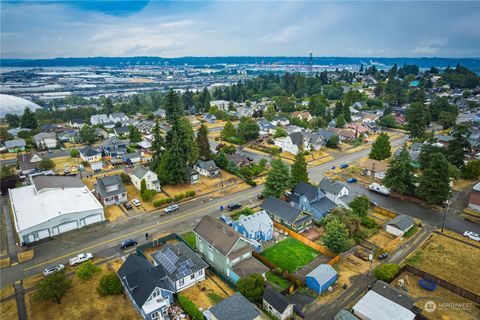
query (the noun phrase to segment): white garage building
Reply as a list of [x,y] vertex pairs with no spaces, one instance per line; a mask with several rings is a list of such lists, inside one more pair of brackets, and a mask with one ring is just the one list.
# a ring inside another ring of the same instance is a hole
[[9,194],[14,216],[14,223],[21,242],[30,243],[65,232],[76,229],[98,222],[105,220],[103,208],[99,202],[78,177],[74,176],[37,176],[32,178],[32,184],[28,186],[13,189],[9,189]]

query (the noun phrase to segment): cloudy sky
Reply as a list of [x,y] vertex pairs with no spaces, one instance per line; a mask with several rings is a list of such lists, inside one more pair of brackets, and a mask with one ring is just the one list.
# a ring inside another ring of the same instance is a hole
[[160,56],[164,57],[247,55],[303,56],[311,51],[317,56],[436,57],[480,57],[480,2],[440,1],[433,2],[393,1],[329,1],[194,1],[102,1],[1,1],[1,58],[38,58],[104,56]]

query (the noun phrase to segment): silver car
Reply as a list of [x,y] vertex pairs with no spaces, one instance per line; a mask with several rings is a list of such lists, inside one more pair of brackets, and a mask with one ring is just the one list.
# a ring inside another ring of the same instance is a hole
[[64,269],[64,265],[63,264],[59,264],[59,265],[50,266],[44,269],[43,274],[45,276],[47,276],[54,273]]

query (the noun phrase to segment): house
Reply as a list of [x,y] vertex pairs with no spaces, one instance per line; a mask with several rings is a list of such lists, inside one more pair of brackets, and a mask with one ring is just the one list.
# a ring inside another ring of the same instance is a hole
[[94,172],[101,170],[103,168],[102,155],[100,151],[91,147],[86,147],[82,148],[79,152],[80,152],[80,158],[84,161],[86,161],[90,163],[91,167]]
[[336,204],[342,206],[346,206],[355,198],[350,193],[349,189],[343,184],[337,181],[327,178],[323,178],[319,184],[319,188],[325,193],[327,198],[328,198]]
[[328,264],[321,264],[306,275],[306,286],[313,291],[318,294],[325,293],[328,289],[330,287],[336,282],[337,278],[337,273],[333,267]]
[[189,178],[189,183],[192,184],[196,184],[200,182],[200,179],[199,174],[196,170],[189,166],[187,168],[187,174]]
[[74,118],[69,121],[69,126],[75,129],[80,129],[85,125],[85,121],[82,119],[78,118]]
[[114,113],[109,115],[109,122],[111,122],[115,124],[118,123],[122,123],[120,124],[124,125],[129,121],[129,117],[127,116],[122,112],[118,113]]
[[414,300],[408,296],[406,292],[397,289],[382,281],[377,281],[373,286],[352,308],[353,314],[361,319],[379,320],[383,320],[387,319],[392,320],[412,320],[417,316],[411,311],[414,306]]
[[127,193],[120,177],[120,175],[114,175],[101,178],[97,178],[94,186],[95,192],[100,201],[106,206],[114,204],[117,205],[124,202],[128,201],[127,197]]
[[130,153],[127,153],[121,156],[123,161],[124,162],[131,165],[140,163],[141,161],[141,156],[140,152],[134,152]]
[[194,163],[193,168],[194,169],[201,175],[210,178],[218,177],[220,174],[220,169],[218,168],[213,160],[203,161],[204,160],[199,160]]
[[339,137],[341,141],[344,141],[353,140],[357,138],[355,131],[347,128],[332,128],[332,129]]
[[187,119],[193,127],[195,127],[201,124],[201,120],[200,122],[195,115],[190,115],[185,117],[187,118]]
[[367,176],[373,177],[373,178],[381,180],[385,178],[386,173],[388,169],[388,162],[384,161],[380,161],[372,159],[366,159],[362,164],[361,162],[360,167],[363,168],[363,174]]
[[21,242],[26,244],[50,237],[72,230],[105,220],[103,208],[100,203],[77,176],[52,176],[40,175],[31,178],[32,185],[20,187],[13,189],[9,189],[9,195],[14,221],[15,228]]
[[242,295],[238,292],[233,295],[223,300],[217,304],[205,311],[204,310],[204,315],[207,320],[258,320],[262,319],[260,311]]
[[290,122],[287,117],[281,116],[276,116],[272,119],[271,123],[276,126],[287,126]]
[[438,143],[445,147],[454,139],[452,136],[439,135],[435,137],[438,139]]
[[103,141],[101,147],[103,152],[105,156],[116,157],[122,156],[122,155],[126,154],[126,149],[127,145],[126,141],[122,140],[119,139],[115,137],[111,137]]
[[173,298],[174,290],[170,284],[165,278],[166,274],[161,266],[152,266],[147,259],[133,254],[130,254],[120,268],[118,269],[117,274],[121,281],[126,295],[131,302],[144,319],[151,320],[159,320],[170,319],[168,316],[168,309],[174,302]]
[[301,232],[310,227],[311,227],[313,218],[311,214],[293,206],[286,202],[276,198],[270,196],[259,206],[266,211],[271,218],[275,221],[283,225],[296,232]]
[[267,135],[274,134],[276,130],[276,126],[274,125],[270,122],[267,120],[263,119],[259,121],[258,120],[259,130],[259,134],[262,135]]
[[101,139],[107,139],[108,137],[109,136],[107,131],[102,128],[96,127],[95,129],[95,133],[96,137],[100,138]]
[[392,219],[386,223],[386,229],[385,227],[386,232],[387,232],[398,237],[399,236],[403,236],[405,232],[406,232],[411,229],[414,225],[414,219],[410,216],[403,214],[399,214],[398,216]]
[[97,125],[102,125],[106,124],[110,122],[109,117],[105,114],[99,114],[97,115],[92,115],[90,118],[90,122],[92,126]]
[[254,112],[253,108],[246,106],[242,107],[238,107],[236,112],[236,116],[239,118],[246,117],[252,117],[254,113]]
[[56,133],[54,132],[40,132],[32,137],[35,145],[38,149],[51,149],[56,147],[57,146],[57,142]]
[[57,136],[59,141],[60,140],[62,142],[69,142],[75,144],[79,143],[81,142],[81,138],[80,134],[78,130],[69,130],[61,132]]
[[469,196],[468,207],[470,209],[475,211],[480,212],[480,183],[477,183],[473,188]]
[[407,121],[406,120],[405,116],[402,115],[398,113],[396,113],[392,114],[392,115],[395,120],[397,124],[402,126],[406,124]]
[[40,126],[40,130],[43,132],[55,132],[58,128],[59,130],[59,126],[58,126],[54,124],[47,124]]
[[268,268],[251,256],[255,246],[255,242],[243,236],[232,228],[218,220],[208,216],[204,216],[194,229],[196,237],[196,250],[204,256],[209,265],[235,283],[241,278],[246,277],[254,273],[263,274],[268,271]]
[[20,151],[24,151],[26,146],[26,143],[24,139],[15,139],[13,140],[9,140],[5,141],[5,147],[9,153],[19,152]]
[[128,126],[121,126],[119,127],[115,127],[114,129],[114,133],[117,138],[126,138],[129,136],[130,130]]
[[297,155],[304,147],[304,137],[302,132],[295,132],[286,137],[281,137],[274,140],[274,145],[282,149],[282,151],[292,153],[290,154]]
[[214,124],[216,121],[216,116],[213,114],[208,113],[203,116],[205,117],[203,117],[206,122],[210,124]]
[[307,150],[313,151],[317,151],[324,147],[326,143],[326,141],[324,137],[324,135],[320,134],[317,132],[307,132],[305,133],[304,134],[304,148]]
[[166,117],[166,110],[162,109],[159,109],[153,112],[153,116],[158,118],[165,119]]
[[232,154],[227,154],[226,157],[228,161],[234,164],[238,167],[242,167],[250,165],[252,162],[249,158],[243,155],[236,153]]
[[136,167],[130,175],[131,181],[134,186],[139,190],[141,190],[141,182],[144,178],[146,185],[146,189],[151,190],[153,190],[157,192],[161,192],[161,187],[158,178],[157,174],[144,167],[140,166],[141,167]]
[[17,157],[17,161],[22,175],[27,175],[34,172],[38,170],[38,166],[39,164],[44,158],[40,155],[36,153],[29,153],[27,154],[19,154]]
[[305,130],[305,129],[296,125],[287,125],[285,128],[285,129],[287,132],[287,134],[293,134],[291,133],[301,132]]
[[271,288],[266,288],[263,295],[263,308],[266,310],[276,318],[282,320],[292,319],[293,314],[293,309],[294,305],[286,299],[284,295],[277,291]]
[[220,110],[227,111],[229,110],[229,106],[230,102],[226,100],[213,100],[211,101],[210,102],[210,106],[213,107],[214,107]]
[[312,214],[315,220],[320,220],[324,218],[327,213],[328,213],[338,205],[327,197],[325,192],[319,187],[315,187],[308,183],[304,182],[300,182],[294,189],[292,193],[289,195],[288,200],[290,201],[291,205],[298,209],[306,211]]
[[299,119],[305,121],[310,121],[314,118],[313,117],[310,113],[311,112],[305,111],[296,111],[292,113],[291,116]]
[[379,118],[379,116],[377,115],[371,114],[367,114],[362,117],[362,123],[366,125],[369,123],[375,123]]
[[238,220],[234,222],[232,227],[246,238],[257,241],[270,241],[273,237],[273,222],[264,209],[258,212],[248,216],[241,215]]
[[205,280],[205,270],[209,265],[203,260],[190,248],[183,242],[179,241],[171,244],[167,244],[159,251],[152,254],[154,264],[163,268],[166,275],[166,279],[169,283],[175,293],[177,293],[201,281]]
[[316,135],[321,137],[325,143],[331,138],[334,136],[336,136],[336,133],[331,130],[327,129],[320,129],[315,132]]
[[366,126],[362,124],[354,123],[347,123],[345,127],[354,131],[355,135],[355,138],[358,138],[360,134],[364,134],[364,136],[368,136],[369,133],[370,135],[370,129]]

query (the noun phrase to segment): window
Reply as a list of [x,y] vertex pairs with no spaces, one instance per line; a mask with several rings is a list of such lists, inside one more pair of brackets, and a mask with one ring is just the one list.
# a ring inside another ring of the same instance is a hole
[[184,279],[180,279],[179,281],[179,285],[182,286],[184,285]]
[[160,312],[157,311],[157,312],[152,313],[151,315],[151,319],[153,320],[157,320],[161,319],[161,315]]
[[198,275],[201,276],[203,273],[203,269],[202,269],[198,271]]
[[195,279],[195,274],[191,274],[190,278],[191,280]]

